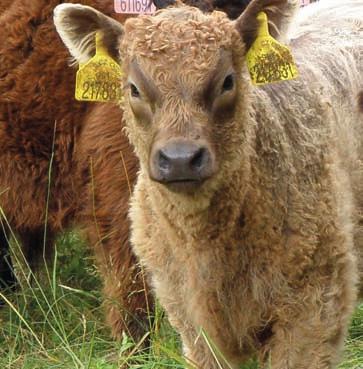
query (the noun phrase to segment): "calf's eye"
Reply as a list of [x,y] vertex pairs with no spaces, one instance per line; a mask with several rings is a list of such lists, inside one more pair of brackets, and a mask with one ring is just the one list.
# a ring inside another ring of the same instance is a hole
[[223,92],[232,90],[234,86],[234,79],[232,74],[231,74],[227,76],[226,76],[222,86],[222,91],[220,92],[224,93]]
[[136,86],[135,85],[131,83],[130,86],[131,96],[137,98],[141,97],[140,96],[140,93]]

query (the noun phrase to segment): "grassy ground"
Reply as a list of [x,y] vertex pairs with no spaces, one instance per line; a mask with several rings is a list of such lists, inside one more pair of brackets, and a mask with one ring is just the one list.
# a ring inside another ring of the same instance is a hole
[[[17,272],[22,282],[22,288],[16,294],[6,294],[7,302],[0,310],[0,368],[15,369],[57,369],[117,369],[121,367],[150,369],[155,368],[184,368],[185,364],[180,354],[178,337],[168,324],[161,311],[157,312],[154,325],[150,331],[152,346],[150,350],[137,351],[138,345],[125,336],[122,342],[116,343],[109,338],[109,330],[103,325],[100,289],[100,282],[91,258],[86,254],[86,247],[75,233],[70,233],[58,240],[55,267],[33,280],[30,287],[24,265],[18,264]],[[350,334],[346,344],[345,359],[339,369],[363,369],[363,303],[357,309],[350,328]],[[243,369],[257,369],[257,365],[252,362]]]

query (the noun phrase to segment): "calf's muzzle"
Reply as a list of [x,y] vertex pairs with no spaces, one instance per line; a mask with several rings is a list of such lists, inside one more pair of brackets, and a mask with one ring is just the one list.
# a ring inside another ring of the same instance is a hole
[[203,181],[212,176],[215,171],[215,161],[212,153],[207,143],[182,139],[174,139],[162,144],[155,144],[152,150],[150,160],[150,177],[154,180],[167,185],[176,187],[178,189],[195,187],[201,184]]

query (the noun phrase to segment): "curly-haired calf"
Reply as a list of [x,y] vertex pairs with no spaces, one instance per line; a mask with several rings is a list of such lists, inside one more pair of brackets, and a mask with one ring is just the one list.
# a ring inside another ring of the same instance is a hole
[[363,1],[325,1],[302,12],[293,26],[290,44],[301,74],[297,80],[255,88],[251,86],[245,64],[245,54],[256,35],[258,13],[265,10],[272,24],[270,32],[284,37],[298,1],[278,0],[253,0],[239,19],[234,23],[219,11],[206,15],[191,7],[169,8],[156,14],[128,20],[123,27],[90,8],[74,5],[60,5],[55,12],[56,25],[74,57],[83,52],[76,47],[89,32],[102,31],[102,25],[115,28],[118,32],[102,33],[105,44],[119,45],[124,73],[123,86],[126,92],[123,108],[127,131],[140,162],[140,170],[131,205],[132,241],[136,253],[150,274],[154,288],[173,325],[181,334],[185,355],[203,369],[220,368],[207,345],[205,336],[218,349],[216,355],[224,368],[238,368],[250,355],[257,353],[261,363],[273,369],[330,369],[335,367],[356,297],[357,268],[354,247],[363,247],[358,215],[363,209],[362,184],[362,120],[357,104],[357,97],[362,87],[363,66],[359,58],[363,49],[362,25]]

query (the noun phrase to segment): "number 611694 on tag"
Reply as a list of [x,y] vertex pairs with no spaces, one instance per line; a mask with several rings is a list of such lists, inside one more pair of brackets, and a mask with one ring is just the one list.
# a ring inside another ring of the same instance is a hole
[[114,3],[114,8],[117,13],[136,14],[153,14],[156,10],[156,8],[152,0],[115,0]]

